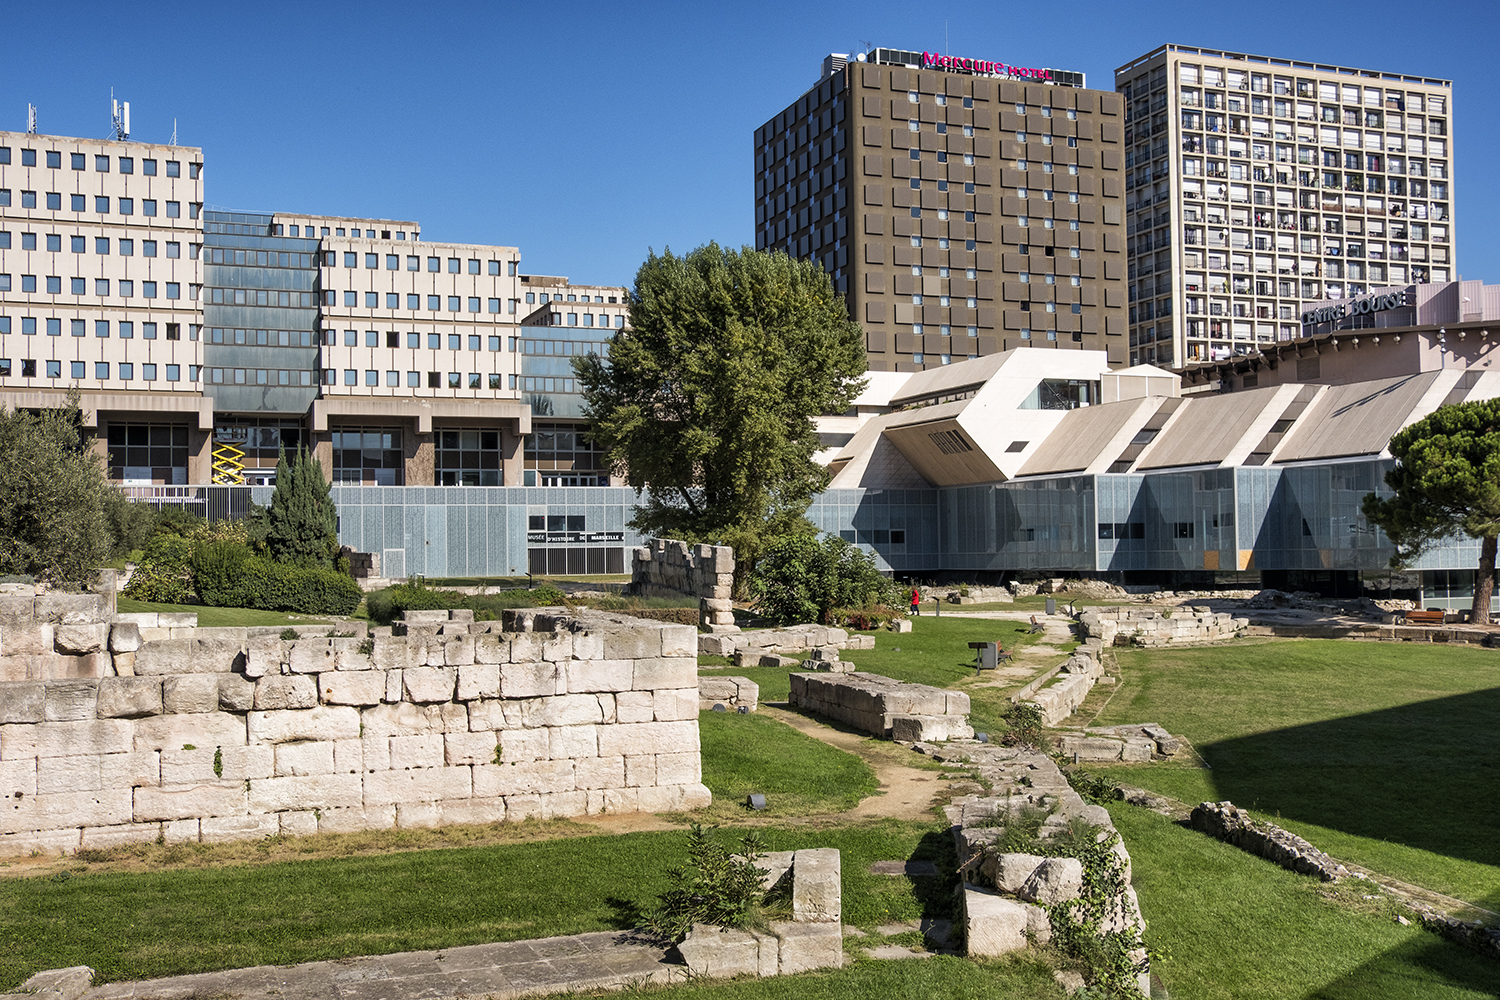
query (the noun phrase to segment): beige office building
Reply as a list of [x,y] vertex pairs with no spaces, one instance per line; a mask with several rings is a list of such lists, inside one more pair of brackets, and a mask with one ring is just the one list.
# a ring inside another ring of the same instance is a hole
[[878,47],[858,56],[829,55],[818,83],[755,131],[756,246],[821,262],[864,330],[872,371],[913,371],[1022,347],[1106,350],[1111,363],[1126,363],[1123,108],[1119,95],[1085,89],[1083,74]]
[[1168,44],[1115,70],[1116,88],[1125,100],[1131,362],[1178,366],[1253,354],[1265,345],[1298,339],[1304,303],[1356,298],[1384,286],[1449,282],[1457,277],[1454,253],[1452,84],[1447,80]]

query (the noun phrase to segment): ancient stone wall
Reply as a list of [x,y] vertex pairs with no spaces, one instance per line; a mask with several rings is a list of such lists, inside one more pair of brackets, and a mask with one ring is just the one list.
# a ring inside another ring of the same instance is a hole
[[[711,798],[701,782],[695,629],[598,612],[529,609],[506,613],[503,622],[473,622],[469,612],[412,612],[407,623],[363,637],[324,635],[283,641],[280,629],[200,628],[137,621],[87,622],[89,652],[60,654],[37,676],[0,682],[0,855],[147,840],[212,841],[290,834],[701,807]],[[16,634],[33,636],[48,628],[55,644],[70,626],[56,599],[33,595],[30,622],[18,622],[19,606],[6,605],[0,649]]]
[[700,603],[701,627],[718,632],[738,631],[733,615],[732,592],[735,563],[733,550],[730,546],[693,545],[686,542],[666,539],[652,539],[634,550],[631,592],[644,597],[666,597],[687,596],[699,598]]
[[872,735],[910,742],[972,738],[973,734],[966,717],[971,708],[968,694],[919,684],[908,683],[869,673],[794,673],[790,675],[790,706],[839,721]]
[[1182,607],[1164,610],[1122,607],[1089,607],[1079,617],[1081,638],[1099,638],[1104,646],[1133,645],[1149,647],[1221,640],[1241,635],[1249,625],[1248,619],[1235,617],[1227,613],[1216,613],[1206,606]]

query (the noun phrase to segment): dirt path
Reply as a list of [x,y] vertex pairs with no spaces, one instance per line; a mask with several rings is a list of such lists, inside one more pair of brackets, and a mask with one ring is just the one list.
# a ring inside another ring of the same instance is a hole
[[761,704],[759,713],[783,722],[803,733],[834,747],[859,756],[873,769],[879,782],[878,793],[862,799],[854,809],[836,815],[848,819],[891,818],[914,820],[927,818],[934,803],[947,786],[937,771],[915,768],[901,762],[901,756],[910,756],[910,751],[889,742],[878,742],[867,736],[838,729],[778,705]]

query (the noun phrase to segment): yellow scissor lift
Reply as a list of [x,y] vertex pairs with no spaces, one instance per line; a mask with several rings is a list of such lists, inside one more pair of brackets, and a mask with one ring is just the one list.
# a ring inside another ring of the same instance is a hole
[[243,458],[246,454],[244,450],[230,443],[219,443],[212,449],[212,480],[213,484],[232,485],[244,485],[245,481]]

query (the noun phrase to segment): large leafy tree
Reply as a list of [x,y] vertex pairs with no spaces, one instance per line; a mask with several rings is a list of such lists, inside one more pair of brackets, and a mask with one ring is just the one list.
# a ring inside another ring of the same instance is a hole
[[1447,405],[1398,432],[1388,446],[1397,463],[1384,477],[1394,496],[1385,499],[1371,493],[1363,500],[1363,512],[1370,521],[1380,526],[1397,546],[1392,566],[1408,565],[1434,543],[1460,533],[1481,541],[1471,618],[1475,623],[1489,623],[1500,523],[1500,399]]
[[779,252],[725,249],[711,243],[682,256],[651,254],[638,271],[630,299],[630,328],[615,336],[607,359],[590,355],[574,360],[594,438],[617,473],[636,489],[649,489],[632,523],[639,531],[734,546],[742,577],[771,538],[812,530],[803,516],[814,494],[826,486],[827,472],[811,460],[819,445],[812,417],[846,410],[862,387],[865,362],[863,335],[820,267]]
[[95,569],[112,556],[116,539],[111,520],[131,521],[130,512],[116,510],[127,502],[108,482],[99,456],[88,450],[80,432],[79,406],[75,395],[66,406],[34,411],[0,409],[0,573],[32,575],[68,587],[85,585]]
[[265,516],[264,544],[274,560],[301,565],[333,567],[338,551],[336,536],[337,512],[319,461],[300,447],[289,460],[283,448],[278,459],[276,484],[271,505]]

